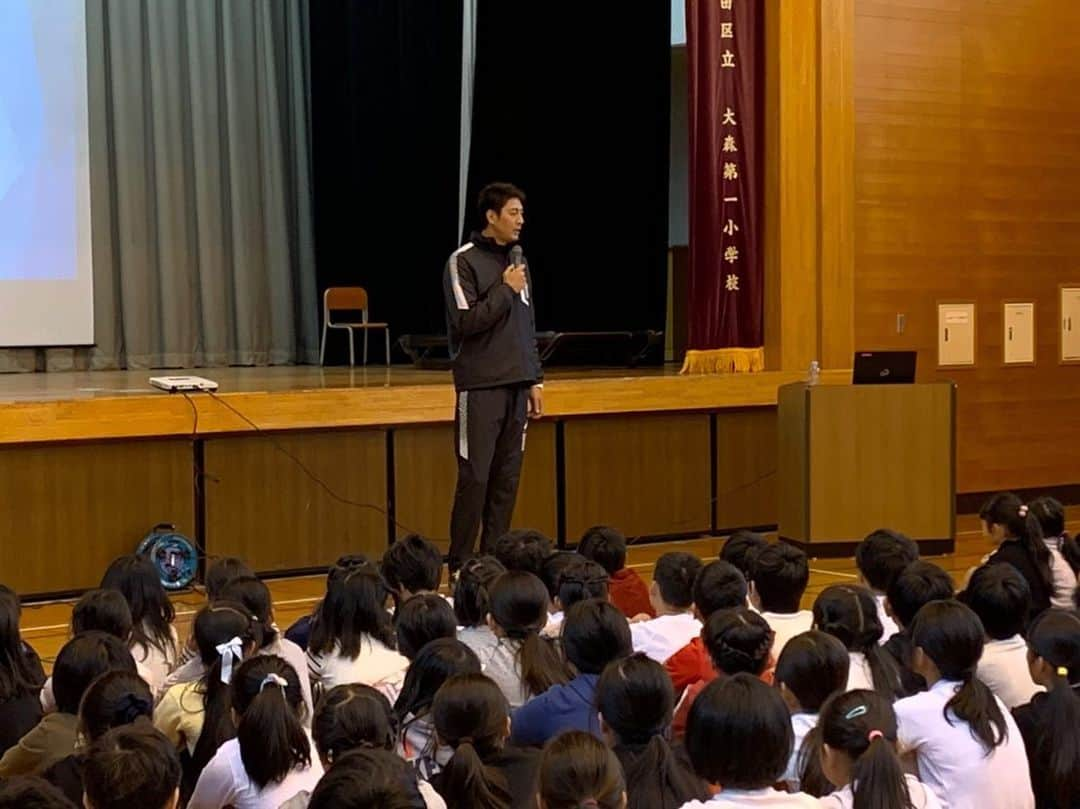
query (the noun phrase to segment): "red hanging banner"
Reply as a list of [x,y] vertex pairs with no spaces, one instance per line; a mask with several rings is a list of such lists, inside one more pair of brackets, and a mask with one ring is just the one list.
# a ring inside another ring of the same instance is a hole
[[762,58],[763,16],[761,0],[686,0],[689,83],[689,247],[688,331],[689,346],[682,373],[725,373],[763,371],[763,279],[761,181],[763,82]]

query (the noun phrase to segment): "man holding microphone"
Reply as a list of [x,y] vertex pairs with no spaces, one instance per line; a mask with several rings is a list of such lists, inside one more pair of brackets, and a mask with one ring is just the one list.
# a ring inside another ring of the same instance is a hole
[[527,420],[542,416],[542,371],[536,343],[534,306],[530,273],[518,241],[524,222],[525,193],[509,183],[491,183],[480,191],[478,208],[483,230],[471,233],[470,240],[449,257],[443,281],[456,400],[455,437],[458,477],[450,525],[449,568],[453,576],[474,549],[477,533],[481,533],[481,552],[489,552],[495,541],[510,529],[524,452]]

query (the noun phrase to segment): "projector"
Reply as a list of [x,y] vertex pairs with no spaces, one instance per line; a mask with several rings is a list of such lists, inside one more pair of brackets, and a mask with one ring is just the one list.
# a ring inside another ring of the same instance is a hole
[[151,385],[168,392],[208,391],[212,392],[218,390],[218,384],[211,380],[195,376],[164,376],[162,377],[151,377],[149,381]]

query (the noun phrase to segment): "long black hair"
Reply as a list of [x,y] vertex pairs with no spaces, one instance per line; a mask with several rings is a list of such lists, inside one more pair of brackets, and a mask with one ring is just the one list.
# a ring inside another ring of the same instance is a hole
[[[232,716],[231,687],[222,677],[223,655],[216,648],[237,638],[241,640],[240,656],[245,656],[261,646],[261,624],[254,620],[245,606],[235,602],[219,601],[206,606],[197,614],[193,624],[193,634],[204,671],[197,688],[183,693],[180,704],[181,709],[205,713],[202,728],[193,751],[191,764],[186,773],[185,785],[194,787],[194,782],[221,745],[236,735],[236,728]],[[241,663],[240,659],[231,660],[233,676]],[[201,705],[187,705],[184,699],[201,700]],[[229,656],[234,655],[235,650],[230,649]]]
[[855,690],[832,696],[822,709],[819,720],[822,742],[829,747],[850,757],[852,761],[851,782],[853,793],[853,809],[914,809],[904,772],[896,750],[897,732],[897,718],[889,700],[874,691]]
[[1045,544],[1040,522],[1034,511],[1024,504],[1018,496],[1010,492],[996,494],[985,503],[979,513],[980,519],[988,526],[1000,525],[1004,529],[1006,537],[1017,540],[1032,562],[1048,592],[1053,592],[1053,583],[1050,553]]
[[495,556],[486,555],[472,558],[466,561],[458,572],[454,592],[454,611],[460,625],[467,628],[483,625],[489,612],[489,593],[491,585],[507,570]]
[[1041,767],[1033,768],[1033,774],[1042,775],[1042,783],[1035,783],[1037,794],[1053,801],[1053,806],[1068,807],[1075,801],[1077,786],[1080,782],[1080,659],[1080,617],[1075,613],[1063,610],[1048,610],[1035,619],[1028,632],[1028,644],[1031,655],[1044,661],[1050,669],[1052,680],[1046,699],[1046,724],[1042,728],[1034,750],[1028,753],[1043,763]]
[[988,753],[1007,739],[1007,724],[1003,714],[991,690],[976,677],[976,668],[984,648],[984,630],[978,617],[969,607],[953,600],[931,602],[920,609],[910,627],[911,638],[917,654],[919,650],[935,665],[943,679],[960,682],[961,686],[943,709],[944,718],[951,725],[950,711],[958,718],[968,723],[974,736],[982,743]]
[[40,662],[23,642],[20,633],[20,619],[21,607],[17,596],[10,592],[0,591],[0,702],[5,702],[39,692],[44,682],[44,676]]
[[418,718],[427,714],[437,691],[448,678],[461,674],[470,673],[481,673],[482,667],[479,659],[473,650],[458,640],[451,638],[442,638],[430,642],[421,649],[407,670],[401,690],[394,704],[393,711],[399,723],[404,726],[409,716]]
[[314,654],[328,654],[335,651],[343,657],[354,659],[360,655],[364,638],[372,638],[393,649],[395,645],[395,636],[390,616],[385,607],[387,592],[382,579],[372,565],[355,567],[329,583],[327,594],[315,615],[309,649]]
[[706,800],[709,795],[705,782],[697,776],[684,754],[673,749],[668,740],[675,702],[671,679],[662,666],[640,652],[607,665],[597,686],[597,706],[604,724],[612,736],[613,749],[625,771],[627,791],[627,809],[677,809],[692,800]]
[[817,598],[813,606],[814,627],[835,637],[850,651],[863,654],[869,666],[875,691],[889,700],[901,696],[899,668],[890,654],[879,645],[884,631],[878,614],[876,601],[870,590],[864,587],[845,585],[833,585],[826,588]]
[[272,783],[281,782],[292,770],[311,766],[311,746],[303,724],[305,705],[297,672],[287,661],[275,655],[259,655],[246,660],[234,675],[231,686],[233,708],[239,716],[237,735],[242,763],[249,778],[261,789]]
[[1055,543],[1058,550],[1070,566],[1075,574],[1080,573],[1080,547],[1074,537],[1067,533],[1065,523],[1065,510],[1061,502],[1052,497],[1045,496],[1034,499],[1029,505],[1029,509],[1039,522],[1045,540]]
[[496,769],[483,763],[503,749],[508,732],[509,707],[498,685],[483,674],[464,674],[449,678],[438,691],[432,705],[432,716],[439,740],[455,751],[439,776],[439,790],[449,809],[509,809],[512,799],[505,777]]
[[273,645],[278,637],[278,630],[274,627],[272,597],[267,584],[254,576],[241,576],[231,580],[222,588],[218,600],[241,605],[247,610],[256,625],[253,630],[259,637],[259,649],[265,649]]
[[493,620],[511,640],[520,642],[515,654],[522,681],[533,695],[540,694],[552,686],[568,682],[568,672],[555,643],[539,636],[548,618],[548,593],[543,581],[529,572],[511,570],[503,575],[492,585],[490,593],[490,613]]
[[132,620],[132,642],[140,645],[145,649],[152,647],[168,657],[174,657],[176,653],[172,624],[175,618],[175,610],[162,584],[156,569],[148,558],[131,554],[119,557],[110,564],[101,582],[101,588],[118,590],[124,597],[130,608]]
[[312,725],[312,736],[319,754],[326,762],[334,764],[353,749],[364,748],[392,750],[397,739],[397,724],[387,697],[372,687],[361,684],[338,685],[323,696],[316,707]]
[[111,729],[141,721],[150,726],[154,702],[149,686],[136,673],[122,670],[112,670],[98,677],[90,684],[82,698],[79,715],[79,731],[88,742],[94,742]]

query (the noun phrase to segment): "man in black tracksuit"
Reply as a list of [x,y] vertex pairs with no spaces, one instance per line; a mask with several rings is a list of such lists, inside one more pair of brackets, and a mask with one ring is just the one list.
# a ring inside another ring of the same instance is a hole
[[455,448],[458,464],[458,478],[450,525],[449,567],[453,574],[472,552],[482,525],[481,552],[489,551],[494,542],[509,530],[522,464],[528,418],[539,418],[542,413],[542,371],[537,350],[531,279],[523,256],[515,266],[510,260],[524,222],[524,194],[512,185],[494,182],[480,192],[479,213],[485,227],[451,255],[443,276],[454,381],[456,391]]

